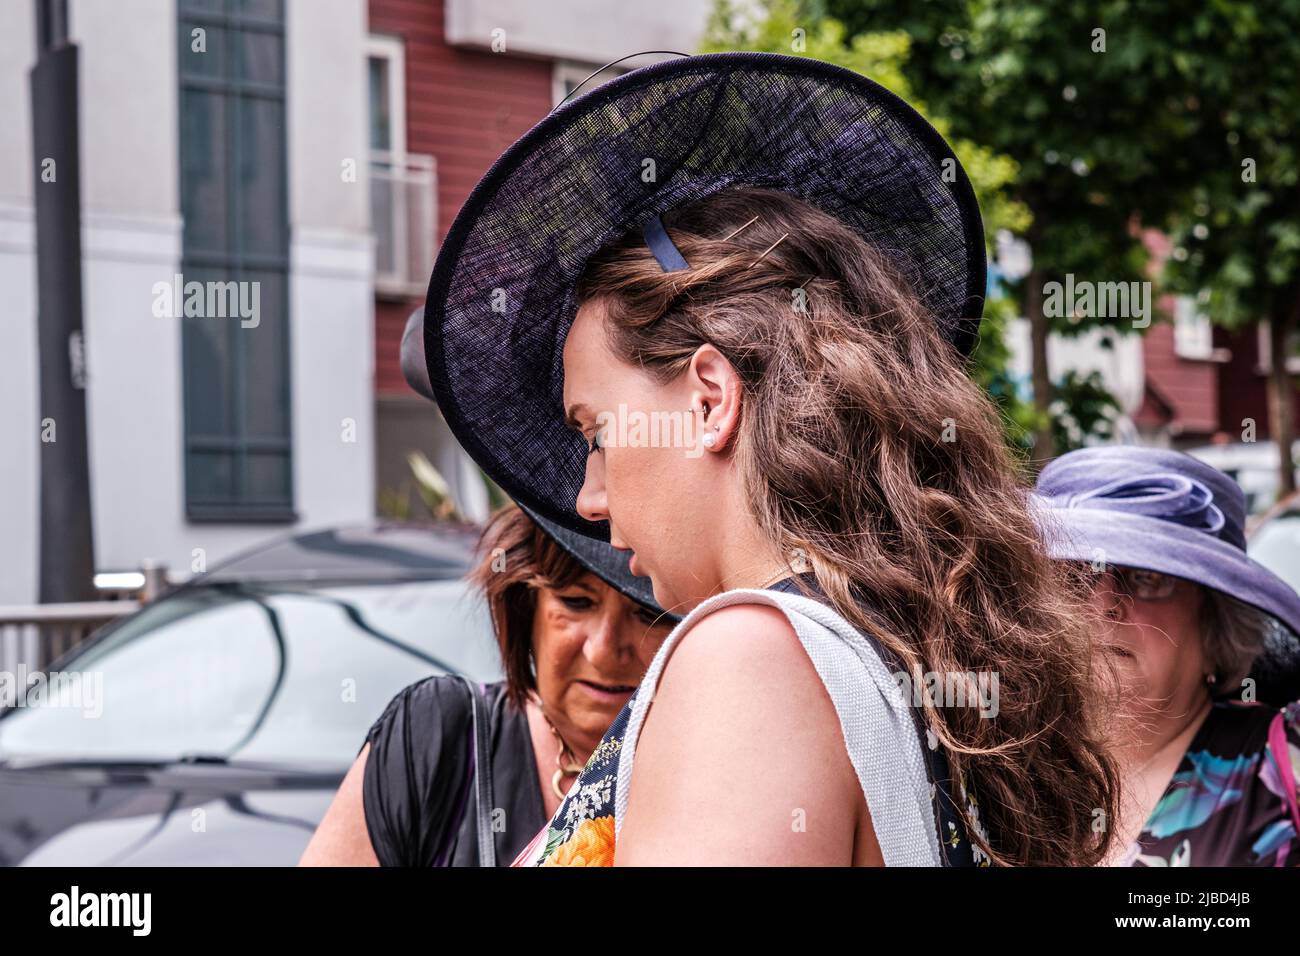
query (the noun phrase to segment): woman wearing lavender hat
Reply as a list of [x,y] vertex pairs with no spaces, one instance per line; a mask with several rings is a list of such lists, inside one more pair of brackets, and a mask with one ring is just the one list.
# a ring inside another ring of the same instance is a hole
[[1187,455],[1150,448],[1108,447],[1081,450],[1062,456],[1043,470],[1036,488],[1042,528],[1052,557],[1094,575],[1092,593],[1111,626],[1099,637],[1122,693],[1115,748],[1124,772],[1124,799],[1111,864],[1159,866],[1300,866],[1300,702],[1279,708],[1259,702],[1254,674],[1277,674],[1295,661],[1300,631],[1300,594],[1246,555],[1244,532],[1245,501],[1241,489],[1223,473]]

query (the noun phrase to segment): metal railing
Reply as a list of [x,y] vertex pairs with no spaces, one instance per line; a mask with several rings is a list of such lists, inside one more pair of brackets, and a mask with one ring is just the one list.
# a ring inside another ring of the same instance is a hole
[[29,673],[43,669],[83,640],[99,627],[117,618],[134,612],[140,605],[138,601],[130,600],[106,601],[0,607],[0,671],[13,674],[24,668]]
[[174,583],[165,564],[146,560],[136,572],[96,573],[96,588],[103,593],[118,595],[114,600],[0,606],[0,673],[15,674],[24,669],[29,674],[47,669],[51,663],[75,647],[103,625],[135,612],[144,604],[164,594]]
[[378,295],[405,298],[424,294],[433,260],[436,231],[436,164],[433,156],[372,150],[370,157],[372,223],[376,238],[375,290]]

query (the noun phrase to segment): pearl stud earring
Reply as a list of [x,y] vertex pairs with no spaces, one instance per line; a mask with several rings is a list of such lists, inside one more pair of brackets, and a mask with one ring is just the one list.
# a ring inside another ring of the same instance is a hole
[[706,433],[702,438],[703,446],[711,448],[716,444],[717,436],[712,433]]

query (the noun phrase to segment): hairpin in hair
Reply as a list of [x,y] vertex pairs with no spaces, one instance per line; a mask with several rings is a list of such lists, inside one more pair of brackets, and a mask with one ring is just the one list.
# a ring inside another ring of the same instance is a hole
[[748,221],[730,233],[721,240],[723,241],[728,241],[758,220],[759,216],[755,215]]
[[[642,225],[642,234],[647,246],[663,271],[667,272],[685,270],[691,267],[669,236],[659,214],[651,214]],[[766,249],[752,262],[745,268],[752,268],[789,236],[787,231]],[[724,237],[722,241],[729,241],[760,218],[756,215]]]
[[751,268],[768,255],[773,249],[787,238],[789,237],[789,232],[785,233],[771,245],[756,259],[747,266],[746,269]]

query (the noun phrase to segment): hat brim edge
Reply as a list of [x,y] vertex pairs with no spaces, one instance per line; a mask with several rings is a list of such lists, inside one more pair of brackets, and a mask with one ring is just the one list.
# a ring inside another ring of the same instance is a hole
[[[1232,544],[1198,530],[1159,519],[1101,509],[1076,508],[1058,509],[1042,507],[1035,512],[1049,557],[1056,561],[1093,562],[1099,549],[1105,564],[1148,570],[1176,577],[1219,591],[1274,618],[1300,640],[1300,595],[1284,580]],[[1232,572],[1236,580],[1211,580],[1209,575],[1197,574],[1196,559],[1210,559]],[[1243,581],[1257,577],[1266,589],[1245,586]],[[1136,544],[1134,536],[1151,547]]]

